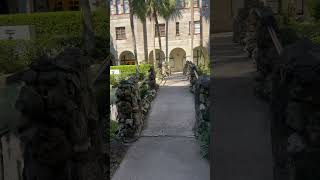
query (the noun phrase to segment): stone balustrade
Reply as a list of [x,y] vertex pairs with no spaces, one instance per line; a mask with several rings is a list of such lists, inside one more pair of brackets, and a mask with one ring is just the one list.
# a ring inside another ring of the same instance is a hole
[[[149,75],[148,79],[143,82],[139,84],[139,80],[134,76],[132,76],[126,80],[122,80],[119,84],[116,93],[117,100],[116,104],[118,113],[117,119],[119,124],[118,135],[120,137],[125,141],[130,139],[139,137],[143,127],[145,118],[151,106],[151,101],[155,98],[156,94],[156,90],[159,88],[156,82],[155,72],[153,66],[149,71]],[[147,88],[146,92],[142,97],[141,92],[141,87]]]
[[283,48],[283,50],[279,55],[276,45],[275,40],[271,38],[270,28],[272,28],[277,36],[279,32],[275,19],[268,8],[258,8],[262,16],[257,16],[253,12],[247,20],[248,24],[253,27],[247,29],[248,32],[245,39],[251,39],[245,42],[244,46],[255,62],[257,70],[255,93],[270,103],[271,109],[274,116],[271,123],[273,149],[273,153],[275,158],[275,170],[276,180],[293,179],[297,180],[320,179],[320,169],[318,165],[320,158],[320,98],[319,94],[320,90],[320,47],[314,44],[309,40],[305,39]]

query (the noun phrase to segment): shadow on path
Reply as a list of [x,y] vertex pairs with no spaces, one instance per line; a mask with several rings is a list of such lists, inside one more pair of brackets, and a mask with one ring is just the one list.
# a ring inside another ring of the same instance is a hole
[[[242,49],[237,45],[232,43],[232,39],[231,34],[226,34],[220,37],[215,37],[211,40],[212,46],[211,50],[213,54],[211,61],[214,61],[212,69],[213,74],[210,95],[213,96],[213,104],[210,109],[212,122],[212,144],[211,161],[212,179],[217,180],[273,180],[273,166],[270,127],[271,114],[267,105],[255,97],[253,91],[253,74],[255,70],[254,64],[252,60],[246,57],[246,54],[242,51],[238,51],[237,55],[230,56],[228,49]],[[216,42],[214,38],[219,38]]]

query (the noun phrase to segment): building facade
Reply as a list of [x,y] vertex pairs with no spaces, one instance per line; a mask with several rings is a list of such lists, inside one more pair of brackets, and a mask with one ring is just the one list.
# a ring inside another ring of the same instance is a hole
[[217,0],[213,0],[211,10],[212,8],[212,20],[213,28],[212,32],[228,32],[232,31],[233,18],[237,15],[239,8],[243,8],[260,1],[264,3],[264,5],[268,6],[272,8],[275,14],[282,14],[287,15],[287,14],[299,16],[308,16],[308,8],[307,6],[308,0],[220,0],[222,1]]
[[[23,13],[42,12],[63,11],[76,11],[80,10],[80,4],[79,0],[2,0],[0,3],[0,14],[8,14]],[[108,1],[106,0],[89,0],[91,7],[93,10],[102,3],[106,3]]]
[[[209,4],[209,0],[202,0],[201,2],[197,0],[194,1],[194,32],[193,49],[191,46],[190,24],[191,20],[191,10],[189,0],[177,0],[177,8],[178,16],[167,21],[159,16],[160,37],[154,37],[156,33],[154,21],[147,18],[145,23],[144,23],[136,17],[134,17],[137,51],[137,58],[139,63],[154,63],[153,49],[155,43],[156,55],[156,61],[168,62],[173,71],[181,71],[186,61],[191,61],[204,64],[208,62],[209,34],[210,19]],[[125,64],[134,64],[133,46],[131,29],[130,24],[129,9],[128,0],[114,0],[110,2],[111,16],[110,21],[111,45],[112,53],[116,60],[116,65]],[[161,38],[162,46],[161,48],[159,47],[158,38]],[[166,44],[166,36],[168,40]],[[193,58],[191,58],[192,54],[193,51]]]

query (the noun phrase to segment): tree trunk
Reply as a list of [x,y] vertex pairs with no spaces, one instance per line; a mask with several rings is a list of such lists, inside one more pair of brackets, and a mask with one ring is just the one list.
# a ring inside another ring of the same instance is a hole
[[168,33],[169,29],[168,31],[169,21],[169,19],[166,19],[166,62],[170,62],[168,60],[169,55],[168,42],[169,37],[167,36],[169,36]]
[[27,8],[26,6],[26,12],[28,13],[32,13],[33,11],[33,7],[34,5],[33,0],[27,0],[26,4]]
[[144,51],[145,61],[149,63],[150,63],[149,60],[148,45],[148,37],[147,32],[146,19],[142,21],[143,25],[143,30],[144,46]]
[[[154,17],[156,25],[158,38],[160,53],[162,52],[162,47],[161,40],[160,31],[158,19],[156,12],[154,12]],[[160,57],[159,62],[159,67],[162,73],[162,60],[160,55],[159,59]]]
[[190,45],[191,43],[191,52],[190,50],[191,54],[191,59],[192,63],[194,61],[193,58],[193,50],[194,34],[194,0],[190,0],[191,16],[190,29],[191,41]]
[[154,19],[150,20],[152,21],[152,27],[153,41],[153,55],[154,63],[153,61],[154,65],[155,70],[157,68],[156,63],[156,52],[155,43],[156,39],[155,34],[155,23]]
[[204,61],[205,56],[204,58],[203,45],[203,13],[202,0],[200,0],[199,3],[199,8],[200,14],[199,12],[200,16],[200,49],[201,47],[200,52],[201,50],[200,56],[201,61],[203,59]]
[[80,0],[80,4],[82,17],[83,25],[83,34],[85,45],[85,49],[89,54],[93,53],[93,51],[95,47],[95,37],[94,33],[92,20],[91,11],[89,0]]
[[132,36],[132,42],[134,49],[135,62],[136,66],[136,70],[137,76],[138,76],[140,72],[139,71],[139,66],[137,53],[136,38],[135,34],[134,21],[134,17],[132,7],[132,0],[129,0],[130,14],[130,24]]

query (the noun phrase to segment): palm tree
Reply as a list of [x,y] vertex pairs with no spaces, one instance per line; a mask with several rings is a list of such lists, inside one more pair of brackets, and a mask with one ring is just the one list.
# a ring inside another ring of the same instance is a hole
[[[173,0],[133,0],[133,5],[132,3],[134,14],[136,14],[141,20],[145,20],[148,17],[150,21],[151,21],[153,25],[152,29],[153,31],[152,32],[154,36],[154,42],[156,37],[156,33],[157,34],[159,46],[160,51],[162,51],[162,46],[160,32],[160,28],[158,18],[161,17],[165,17],[167,14],[167,10],[170,9],[167,5],[172,5]],[[154,43],[153,51],[154,63],[156,60],[156,56],[155,41]],[[161,69],[161,64],[162,62],[160,61],[160,67]],[[154,31],[154,28],[156,28],[156,31]]]
[[[203,57],[203,61],[204,63],[204,57],[205,59],[203,49],[203,0],[199,0],[199,6],[200,22],[199,20],[200,24],[200,52],[201,50],[200,55],[200,59],[202,60]],[[201,61],[199,61],[201,62],[203,62]]]
[[191,54],[191,59],[193,63],[193,49],[194,33],[194,0],[189,0],[189,5],[191,9],[191,18],[190,27],[191,43],[190,42],[191,46],[191,52],[190,50]]
[[164,2],[166,3],[165,8],[164,14],[163,16],[166,21],[166,61],[168,62],[169,53],[168,50],[168,37],[169,31],[168,33],[169,26],[169,22],[170,18],[174,19],[176,17],[180,15],[179,12],[180,11],[176,8],[177,4],[176,6],[176,0],[168,0]]
[[[145,25],[146,25],[147,13],[151,11],[152,10],[148,10],[148,8],[153,8],[149,6],[148,6],[146,2],[146,0],[132,0],[132,5],[131,3],[132,9],[132,13],[138,17],[144,24]],[[153,51],[154,67],[155,65],[156,59],[155,42],[153,42]],[[146,38],[145,33],[146,35],[146,28],[142,28],[144,29],[144,41],[145,41],[144,45],[147,46]],[[151,17],[149,15],[149,19],[152,23],[152,32],[154,32],[154,27],[153,22]],[[153,40],[155,40],[155,37],[153,33]],[[145,51],[146,49],[148,47],[145,47]],[[146,54],[145,55],[146,57]]]
[[133,4],[133,0],[128,0],[129,4],[130,12],[130,24],[132,36],[132,42],[134,49],[134,55],[135,59],[136,69],[137,76],[138,76],[140,71],[139,70],[138,58],[137,53],[136,38],[134,24],[134,17]]
[[85,48],[87,52],[88,53],[92,53],[94,48],[95,48],[95,37],[93,27],[91,10],[89,0],[80,0],[80,4],[82,17],[83,25],[83,35],[85,44]]
[[[33,9],[33,4],[34,4],[33,0],[27,0],[26,5],[26,9],[27,13],[32,13]],[[4,1],[5,3],[7,2],[5,1]]]

